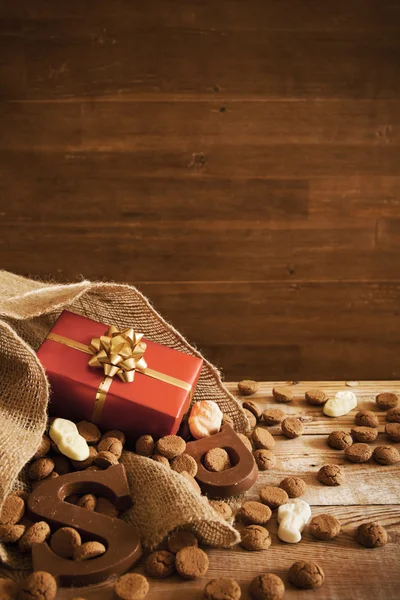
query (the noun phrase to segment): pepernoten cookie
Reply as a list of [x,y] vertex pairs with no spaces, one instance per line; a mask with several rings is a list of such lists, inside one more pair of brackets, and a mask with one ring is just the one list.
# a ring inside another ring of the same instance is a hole
[[270,470],[274,468],[276,464],[276,457],[271,450],[259,449],[253,452],[254,457],[259,470],[264,471]]
[[375,522],[369,522],[361,525],[357,528],[356,535],[356,539],[358,543],[368,548],[375,548],[380,547],[386,544],[388,540],[387,530],[381,525]]
[[310,405],[315,406],[321,406],[325,404],[328,399],[327,393],[326,395],[322,390],[314,389],[313,389],[306,392],[305,391],[305,396],[306,400]]
[[264,428],[260,427],[256,427],[252,433],[252,438],[254,445],[256,449],[262,449],[271,450],[275,445],[275,441],[272,435]]
[[175,566],[178,573],[181,577],[192,580],[197,579],[205,575],[209,566],[209,561],[206,553],[198,547],[192,546],[184,548],[177,553],[175,561]]
[[221,472],[230,469],[232,465],[230,459],[228,452],[222,448],[213,448],[207,452],[204,457],[204,466],[208,471],[215,472]]
[[242,405],[244,409],[246,409],[251,412],[252,412],[256,419],[258,420],[261,418],[262,414],[262,410],[257,402],[250,400],[246,400],[248,401],[243,401]]
[[385,427],[385,431],[389,439],[393,441],[398,442],[400,441],[400,423],[392,422],[391,423],[387,423]]
[[296,477],[288,477],[283,479],[280,483],[280,487],[288,494],[289,498],[295,498],[299,497],[305,493],[307,486],[303,479]]
[[400,454],[398,450],[394,446],[387,445],[383,446],[378,446],[374,449],[373,453],[373,457],[376,462],[381,465],[392,465],[400,462]]
[[239,600],[241,596],[241,589],[239,585],[235,580],[228,578],[217,578],[209,581],[206,585],[204,589],[204,598],[207,600]]
[[289,569],[288,577],[290,582],[297,587],[304,589],[313,589],[318,588],[323,584],[325,576],[321,567],[316,563],[309,561],[296,561]]
[[54,600],[57,593],[57,584],[55,578],[49,573],[42,571],[35,571],[28,575],[23,581],[20,587],[18,595],[18,600]]
[[114,590],[115,594],[119,600],[143,600],[146,596],[149,590],[149,584],[147,580],[143,575],[136,573],[126,573],[118,579],[114,586]]
[[357,426],[377,428],[379,424],[379,420],[377,415],[373,412],[369,410],[361,410],[356,413],[355,419],[355,423]]
[[384,410],[388,410],[393,408],[397,406],[398,402],[398,398],[397,394],[390,392],[385,392],[378,394],[376,397],[376,402],[380,409]]
[[266,505],[256,501],[247,501],[242,504],[239,513],[241,518],[245,523],[250,524],[257,524],[262,525],[266,523],[270,520],[272,514],[270,508]]
[[329,434],[328,439],[328,443],[332,448],[340,450],[344,450],[353,444],[353,440],[351,435],[347,432],[342,430],[334,430]]
[[241,395],[246,396],[251,395],[257,392],[259,388],[259,383],[255,381],[251,380],[243,380],[238,383],[238,390]]
[[285,504],[289,499],[287,492],[283,489],[273,486],[266,486],[260,490],[259,495],[261,502],[266,505],[272,510],[276,509],[283,504]]
[[281,425],[282,433],[288,438],[293,439],[300,436],[304,433],[304,428],[302,423],[299,418],[293,417],[288,417],[282,421]]
[[332,486],[336,486],[341,485],[345,482],[345,478],[344,473],[341,467],[337,465],[328,464],[321,467],[318,473],[317,477],[319,481],[325,485]]
[[252,551],[259,551],[268,549],[271,544],[271,538],[269,533],[267,529],[261,525],[247,525],[241,533],[241,540],[240,545],[247,550]]
[[172,552],[163,550],[159,550],[151,553],[146,559],[145,564],[145,570],[147,574],[151,577],[158,579],[162,579],[170,576],[175,570],[175,556]]
[[377,437],[378,433],[377,429],[372,427],[358,426],[351,429],[351,434],[353,438],[357,442],[364,442],[366,443],[374,441]]
[[272,394],[276,402],[283,403],[288,403],[292,401],[294,397],[293,391],[289,388],[285,387],[274,387],[272,391]]
[[345,455],[347,459],[351,462],[358,463],[362,463],[366,462],[371,458],[372,454],[372,449],[368,444],[364,443],[357,443],[345,449]]
[[265,424],[269,426],[278,425],[286,418],[286,413],[279,409],[269,408],[271,409],[267,409],[262,413],[262,417]]
[[184,548],[191,546],[198,547],[198,541],[195,535],[191,532],[187,530],[178,530],[171,533],[168,539],[168,548],[172,553],[176,554]]
[[341,527],[340,523],[338,519],[332,515],[328,514],[321,514],[313,517],[312,518],[309,525],[309,530],[312,535],[317,539],[324,540],[330,540],[335,538],[340,533]]
[[224,501],[211,500],[209,501],[210,507],[211,505],[216,512],[217,512],[226,520],[230,519],[232,516],[232,510],[230,506]]
[[270,573],[265,573],[254,578],[250,585],[250,595],[255,600],[280,600],[283,598],[285,591],[285,587],[283,582],[277,575]]
[[6,498],[4,502],[3,507],[0,514],[0,524],[5,525],[14,525],[18,523],[23,517],[25,512],[25,503],[23,499],[15,494],[9,494]]

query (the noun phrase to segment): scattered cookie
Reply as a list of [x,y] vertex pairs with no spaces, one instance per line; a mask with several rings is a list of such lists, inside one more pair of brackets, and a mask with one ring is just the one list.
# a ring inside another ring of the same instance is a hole
[[375,548],[380,547],[386,544],[388,540],[387,530],[381,525],[375,522],[369,522],[361,525],[357,528],[356,535],[356,540],[359,544],[364,546],[368,548]]
[[115,455],[118,460],[121,457],[123,446],[120,440],[116,438],[110,437],[105,438],[99,442],[97,449],[100,452],[107,451],[105,452],[110,452]]
[[191,546],[198,547],[198,541],[195,535],[191,532],[187,530],[178,530],[171,533],[168,539],[168,548],[173,554],[177,554],[181,549]]
[[260,490],[259,495],[261,502],[266,505],[272,510],[277,509],[281,505],[285,503],[289,500],[289,496],[285,490],[281,488],[273,486],[266,486]]
[[100,431],[94,423],[86,421],[81,421],[77,423],[77,428],[79,433],[86,441],[90,445],[98,443],[101,437]]
[[240,509],[239,514],[243,522],[249,524],[253,524],[262,525],[268,522],[272,515],[271,509],[266,505],[257,501],[247,501],[242,504]]
[[151,458],[155,461],[160,463],[165,466],[165,467],[170,468],[170,464],[168,459],[164,456],[160,454],[156,453],[154,454],[153,454]]
[[135,448],[136,453],[143,456],[150,457],[154,453],[155,443],[153,437],[150,435],[143,435],[139,437],[136,443]]
[[125,446],[126,441],[125,434],[122,432],[118,430],[111,430],[109,431],[108,431],[102,435],[101,440],[106,439],[104,438],[111,437],[116,438],[120,441],[123,446]]
[[175,570],[175,556],[172,552],[163,550],[159,550],[151,553],[146,559],[145,564],[145,570],[147,575],[154,578],[158,579],[162,579],[167,577],[171,575]]
[[42,571],[35,571],[29,574],[23,581],[20,586],[18,597],[18,600],[54,600],[57,593],[57,584],[55,578],[49,573]]
[[20,521],[23,517],[25,513],[25,503],[23,499],[19,496],[15,494],[11,493],[6,498],[4,502],[3,507],[0,514],[0,524],[5,525],[14,525]]
[[92,466],[94,463],[98,453],[96,448],[94,446],[90,446],[89,449],[89,455],[85,460],[79,461],[71,459],[70,462],[74,470],[83,470],[87,468]]
[[222,421],[222,412],[217,403],[211,400],[196,401],[192,407],[188,421],[190,431],[195,439],[200,439],[215,434],[220,430]]
[[147,580],[143,575],[136,573],[127,573],[118,578],[114,586],[114,591],[119,600],[143,600],[146,596],[149,590],[149,584]]
[[385,431],[390,440],[397,442],[399,442],[400,440],[400,423],[399,423],[393,422],[395,423],[387,423],[385,426]]
[[312,535],[317,539],[324,540],[330,540],[336,538],[340,532],[341,528],[340,523],[338,519],[332,515],[328,514],[321,514],[313,517],[312,518],[309,525],[309,530]]
[[329,464],[321,467],[319,471],[317,476],[318,480],[325,485],[330,486],[336,486],[341,485],[345,482],[345,478],[343,470],[339,465]]
[[99,452],[98,452],[94,459],[94,464],[103,469],[106,469],[111,466],[116,465],[118,464],[118,460],[116,456],[112,453],[108,451],[101,451]]
[[162,455],[169,459],[172,459],[180,455],[185,452],[186,446],[186,442],[181,437],[174,435],[168,435],[161,438],[157,443],[156,450],[157,448],[157,453]]
[[81,496],[77,502],[76,505],[89,511],[96,511],[97,499],[93,494],[86,494],[82,496]]
[[376,462],[381,465],[392,465],[398,463],[400,460],[400,454],[398,450],[394,446],[386,445],[384,446],[378,446],[374,449],[373,453],[373,457]]
[[261,417],[263,412],[258,403],[252,400],[246,400],[248,401],[243,401],[242,406],[243,408],[248,410],[248,411],[252,412],[256,419],[259,420]]
[[369,410],[359,410],[355,416],[355,423],[357,426],[377,428],[379,424],[379,420],[377,415],[373,412]]
[[221,472],[229,469],[232,467],[229,455],[227,451],[222,448],[213,448],[207,452],[204,457],[204,466],[208,471],[217,472]]
[[294,397],[294,393],[293,392],[290,388],[284,387],[274,387],[272,391],[272,394],[276,402],[283,403],[288,403],[292,401]]
[[257,419],[256,418],[252,412],[244,408],[243,411],[246,417],[247,418],[251,429],[255,429],[253,428],[256,427],[257,423]]
[[259,551],[268,549],[271,544],[271,538],[269,533],[267,529],[261,525],[253,524],[254,525],[249,525],[244,528],[241,533],[241,540],[240,545],[247,550],[252,551]]
[[311,405],[314,406],[321,406],[325,404],[325,403],[328,399],[328,395],[324,392],[321,390],[315,389],[311,389],[313,390],[306,391],[305,394],[306,401]]
[[185,471],[194,478],[197,474],[198,468],[197,463],[195,459],[188,454],[184,453],[174,458],[171,462],[171,468],[175,471],[179,473]]
[[54,463],[52,459],[45,457],[47,458],[42,458],[38,459],[31,463],[28,470],[28,476],[30,480],[35,481],[44,479],[50,475],[54,468]]
[[351,429],[351,434],[353,438],[356,442],[364,442],[366,443],[374,441],[377,438],[378,432],[377,428],[358,426]]
[[289,498],[296,498],[304,494],[306,490],[307,486],[303,479],[296,477],[288,477],[283,479],[280,483],[280,487],[288,494]]
[[391,423],[400,423],[400,407],[396,407],[389,410],[386,415],[386,421],[387,421]]
[[253,447],[251,441],[245,435],[241,433],[237,433],[238,436],[250,452],[254,451],[253,450]]
[[282,421],[281,428],[284,435],[288,438],[293,439],[302,435],[304,431],[303,425],[299,418],[293,417],[288,417]]
[[96,500],[95,512],[105,515],[111,518],[118,518],[119,512],[115,505],[111,501],[104,497],[97,497]]
[[76,561],[83,561],[92,559],[102,555],[106,552],[105,546],[101,543],[97,541],[89,541],[82,544],[75,549],[73,555],[73,559]]
[[328,443],[331,447],[335,449],[344,450],[349,447],[353,444],[353,440],[350,433],[340,430],[335,430],[330,433],[328,437]]
[[49,451],[51,446],[50,444],[50,440],[47,435],[43,435],[39,446],[32,458],[34,460],[41,458],[43,458]]
[[309,561],[295,561],[290,568],[288,574],[288,578],[291,583],[297,587],[303,589],[313,589],[318,588],[323,584],[325,576],[321,567],[316,563]]
[[362,463],[366,462],[370,459],[372,455],[372,451],[371,447],[367,444],[363,443],[356,443],[351,446],[345,449],[345,455],[348,460],[355,463]]
[[220,516],[226,520],[230,519],[232,516],[232,510],[230,506],[225,501],[211,500],[209,502],[213,509],[220,514]]
[[241,596],[241,589],[238,583],[234,579],[226,578],[217,578],[209,581],[206,585],[204,589],[204,596],[206,600],[239,600]]
[[271,450],[275,445],[275,441],[273,437],[269,431],[264,428],[260,427],[256,427],[252,433],[252,438],[254,445],[256,449],[262,449]]
[[390,392],[384,392],[376,395],[376,402],[378,406],[381,410],[388,410],[396,407],[398,403],[398,398],[397,394]]
[[29,552],[34,544],[45,542],[50,537],[51,533],[49,525],[43,521],[38,521],[27,528],[25,532],[18,542],[18,547],[21,552]]
[[248,396],[253,394],[257,392],[259,388],[259,383],[255,381],[251,380],[243,380],[238,383],[238,390],[240,394],[244,396]]
[[257,465],[260,471],[265,471],[270,470],[274,468],[276,464],[276,457],[271,450],[259,449],[255,450],[253,454]]
[[267,574],[260,575],[254,578],[251,582],[249,591],[254,600],[280,600],[283,598],[285,591],[285,587],[283,582],[277,575],[270,573],[265,573]]
[[200,578],[206,574],[209,566],[209,561],[206,553],[198,547],[192,546],[188,546],[179,551],[176,555],[175,565],[178,573],[181,577],[192,580]]
[[25,531],[25,525],[21,524],[16,524],[10,525],[0,525],[0,543],[11,544],[18,542],[20,538],[21,538]]
[[262,414],[262,418],[265,424],[269,426],[278,425],[286,418],[286,413],[279,409],[271,408],[264,410]]
[[3,600],[16,600],[18,595],[19,585],[11,579],[1,578],[0,581],[0,598]]
[[77,530],[73,528],[69,527],[62,527],[55,532],[51,537],[50,542],[50,546],[53,551],[59,556],[65,558],[71,558],[74,554],[75,550],[81,545],[81,537]]

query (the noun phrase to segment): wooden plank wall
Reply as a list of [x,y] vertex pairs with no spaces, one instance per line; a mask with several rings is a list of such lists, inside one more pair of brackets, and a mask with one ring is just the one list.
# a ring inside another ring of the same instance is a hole
[[0,267],[25,275],[71,282],[82,277],[132,282],[151,298],[156,307],[232,378],[287,379],[373,379],[400,377],[398,346],[400,324],[400,0],[164,0],[132,1],[0,0]]

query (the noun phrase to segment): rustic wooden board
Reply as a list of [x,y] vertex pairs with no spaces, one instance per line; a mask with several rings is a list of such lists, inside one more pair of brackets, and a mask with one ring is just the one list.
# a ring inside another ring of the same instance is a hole
[[[326,443],[327,434],[334,428],[350,429],[356,411],[337,419],[330,419],[322,414],[322,410],[309,407],[304,400],[304,391],[317,387],[332,395],[342,389],[354,390],[358,398],[359,407],[373,409],[375,395],[383,390],[400,392],[400,381],[360,382],[355,386],[346,386],[346,382],[320,382],[283,382],[294,386],[295,400],[289,405],[278,405],[284,411],[312,419],[306,426],[306,433],[298,439],[288,440],[277,434],[274,451],[278,459],[277,467],[272,471],[260,474],[257,482],[246,496],[255,499],[262,485],[276,485],[287,475],[300,475],[309,484],[304,499],[311,504],[313,514],[327,513],[335,515],[342,523],[342,531],[338,538],[328,543],[317,541],[305,530],[302,541],[296,545],[283,544],[277,537],[277,525],[275,515],[268,525],[273,545],[265,552],[253,553],[237,548],[229,550],[209,549],[210,568],[206,579],[194,582],[183,581],[176,576],[164,581],[152,581],[148,600],[173,600],[180,598],[187,600],[200,600],[205,582],[214,577],[233,577],[242,585],[243,600],[249,600],[248,585],[253,577],[263,572],[273,572],[282,577],[287,587],[285,599],[307,600],[311,596],[316,599],[328,600],[397,600],[400,580],[400,465],[384,467],[371,462],[359,466],[345,462],[342,452],[331,449]],[[322,565],[327,577],[323,587],[313,592],[296,590],[287,580],[287,570],[293,562],[300,559],[316,561]],[[362,522],[378,521],[388,529],[389,543],[383,548],[372,550],[364,549],[356,543],[354,537],[356,529]],[[320,466],[327,463],[344,464],[347,482],[339,488],[325,487],[317,481],[316,474]],[[113,599],[112,582],[95,588],[78,590],[80,595],[88,600],[109,600]],[[261,383],[259,391],[253,397],[263,408],[272,405],[271,388],[280,382]],[[76,596],[77,591],[62,590],[56,599],[69,600]],[[384,411],[376,411],[380,420],[380,432],[383,428]],[[387,442],[385,434],[381,432],[375,445]],[[237,389],[237,383],[227,383],[228,388],[235,393]],[[19,580],[23,574],[19,572],[10,574]],[[136,570],[143,572],[141,563]],[[11,575],[2,568],[2,574]]]

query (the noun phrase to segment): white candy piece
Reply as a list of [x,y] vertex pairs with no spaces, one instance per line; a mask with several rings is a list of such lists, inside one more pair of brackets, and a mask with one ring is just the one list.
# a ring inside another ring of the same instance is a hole
[[323,409],[324,414],[331,417],[337,417],[342,416],[348,413],[352,410],[357,407],[357,399],[354,393],[350,391],[342,391],[337,393],[333,399],[329,399],[325,404]]
[[85,439],[80,435],[76,426],[73,422],[65,419],[56,418],[51,425],[49,432],[50,437],[57,445],[59,451],[70,459],[80,461],[86,460],[89,456],[89,447]]
[[222,412],[216,402],[212,401],[198,401],[192,407],[188,422],[191,433],[195,439],[207,437],[216,433],[220,430],[223,416]]
[[311,516],[311,512],[310,505],[305,501],[297,499],[291,499],[286,503],[281,505],[278,509],[277,519],[279,524],[278,533],[278,537],[283,541],[289,543],[298,543],[301,539],[301,533]]

